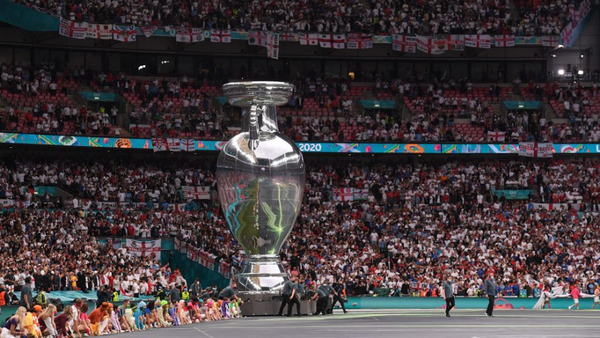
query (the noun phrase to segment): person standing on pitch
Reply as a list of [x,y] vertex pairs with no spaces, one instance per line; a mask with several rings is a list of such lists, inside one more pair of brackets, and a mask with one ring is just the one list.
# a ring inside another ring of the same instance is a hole
[[293,289],[288,305],[288,317],[290,317],[293,309],[293,306],[296,305],[297,315],[297,316],[301,316],[300,307],[301,307],[300,300],[301,294],[299,293],[299,289],[300,289],[298,280],[297,276],[292,276],[293,288]]
[[285,282],[282,292],[282,297],[283,297],[281,306],[278,315],[281,316],[283,315],[283,311],[286,305],[288,306],[288,317],[291,316],[293,304],[297,304],[298,316],[299,312],[300,304],[298,300],[296,291],[297,287],[294,282],[296,277],[292,275],[291,279]]
[[442,294],[443,298],[446,302],[446,307],[445,314],[446,312],[446,317],[451,317],[449,313],[450,313],[451,309],[455,306],[455,298],[453,292],[453,284],[451,275],[448,275],[447,280],[443,282]]
[[[594,294],[594,302],[592,308],[593,309],[595,309],[596,304],[599,304],[600,306],[600,285],[599,287],[598,283],[595,283]],[[0,300],[1,302],[1,298]]]
[[579,304],[580,292],[577,285],[578,283],[578,281],[574,281],[574,283],[570,293],[575,303],[567,308],[570,310],[574,307],[576,307],[578,311],[580,309]]
[[322,315],[326,315],[326,310],[327,306],[328,298],[325,292],[320,288],[316,288],[315,284],[313,284],[312,287],[313,291],[315,292],[313,296],[309,301],[312,301],[317,300],[317,308],[316,313],[313,314],[315,315],[319,315],[317,314],[322,313]]
[[333,285],[334,294],[333,298],[332,311],[338,301],[339,302],[343,311],[343,313],[347,313],[347,311],[345,308],[344,301],[345,295],[346,297],[346,292],[343,280],[340,279],[338,282]]
[[319,287],[319,289],[323,291],[325,294],[327,298],[327,303],[325,308],[327,314],[332,314],[332,308],[329,304],[329,300],[332,296],[332,295],[335,291],[326,279]]
[[494,304],[497,293],[497,287],[496,283],[494,279],[494,274],[490,273],[487,278],[484,285],[484,293],[488,298],[489,301],[486,313],[488,317],[493,317],[493,312]]

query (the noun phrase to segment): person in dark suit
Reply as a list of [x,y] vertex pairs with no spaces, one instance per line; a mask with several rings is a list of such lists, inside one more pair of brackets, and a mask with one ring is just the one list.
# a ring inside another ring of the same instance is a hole
[[60,289],[61,291],[66,290],[70,290],[70,283],[68,274],[64,273],[63,274],[60,279],[61,283]]
[[486,313],[488,317],[493,317],[493,312],[494,304],[497,293],[497,285],[494,279],[494,274],[490,273],[484,284],[484,294],[488,299],[489,301]]
[[52,276],[53,290],[54,291],[60,291],[61,289],[61,277],[57,270],[55,271]]
[[343,313],[347,313],[344,302],[345,300],[346,295],[346,291],[345,286],[341,278],[338,282],[333,284],[334,295],[333,297],[332,312],[334,307],[338,301],[343,311]]

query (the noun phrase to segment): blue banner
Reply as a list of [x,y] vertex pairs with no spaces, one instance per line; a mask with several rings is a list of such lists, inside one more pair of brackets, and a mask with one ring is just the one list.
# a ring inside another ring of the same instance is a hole
[[34,191],[35,195],[42,196],[46,194],[47,192],[49,195],[50,196],[55,196],[56,194],[56,187],[50,186],[36,186],[35,188],[34,186]]
[[504,196],[507,200],[527,200],[529,197],[534,195],[534,191],[532,190],[492,190],[492,194],[498,197]]
[[[445,144],[405,143],[338,143],[316,142],[298,142],[297,144],[301,151],[307,153],[355,153],[388,154],[510,154],[519,155],[519,144]],[[0,132],[0,144],[37,145],[76,147],[111,148],[124,149],[153,149],[152,140],[126,137],[103,137],[95,136],[63,135],[29,134]],[[554,154],[600,154],[600,144],[553,144]],[[220,151],[227,141],[201,140],[193,140],[193,147],[188,151]]]
[[336,153],[377,153],[381,154],[386,153],[423,154],[431,154],[440,153],[441,148],[441,144],[404,144],[382,143],[325,143],[303,142],[301,143],[297,143],[302,152]]
[[503,101],[504,106],[509,110],[540,110],[542,107],[542,103],[539,101]]
[[83,91],[78,93],[83,96],[82,97],[88,101],[107,102],[116,102],[117,97],[115,93],[95,92],[86,92]]
[[519,144],[442,144],[442,153],[447,154],[518,154],[519,148]]
[[396,101],[392,100],[360,100],[360,102],[365,109],[395,109],[396,107]]

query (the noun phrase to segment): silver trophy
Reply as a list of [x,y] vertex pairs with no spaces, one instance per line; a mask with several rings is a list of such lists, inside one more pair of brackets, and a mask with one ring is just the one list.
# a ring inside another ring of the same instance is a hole
[[276,107],[287,103],[293,92],[293,85],[280,82],[240,82],[225,84],[223,88],[224,94],[231,105],[243,107],[242,132],[234,137],[223,147],[218,159],[216,171],[219,197],[224,214],[232,233],[239,242],[249,258],[237,278],[239,291],[262,293],[278,292],[289,278],[282,265],[278,255],[281,248],[291,231],[300,209],[305,183],[305,167],[302,154],[294,142],[279,132],[276,117]]

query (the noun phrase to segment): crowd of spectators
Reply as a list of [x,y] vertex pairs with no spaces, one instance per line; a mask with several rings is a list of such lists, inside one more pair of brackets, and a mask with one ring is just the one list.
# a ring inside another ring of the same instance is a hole
[[19,64],[12,65],[3,63],[1,67],[0,82],[0,98],[8,105],[0,111],[0,130],[13,131],[25,133],[102,135],[119,134],[120,130],[114,127],[118,110],[113,109],[109,111],[103,107],[96,111],[89,110],[85,105],[78,108],[67,96],[77,88],[81,79],[79,74],[80,70],[76,69],[73,75],[67,70],[58,68],[54,62],[44,62],[37,68],[24,67]]
[[[502,278],[501,284],[503,295],[520,294],[515,288],[526,289],[530,296],[538,282],[544,283],[580,281],[584,286],[599,279],[597,263],[600,241],[597,234],[600,184],[598,162],[502,162],[448,162],[440,164],[364,164],[308,165],[305,199],[296,224],[281,254],[286,267],[310,280],[335,282],[344,281],[349,294],[376,294],[397,295],[415,292],[421,295],[432,295],[445,272],[450,270],[458,281],[458,295],[475,296],[481,286],[483,273],[493,271]],[[118,203],[102,212],[76,204],[65,203],[59,210],[45,209],[39,204],[2,213],[0,219],[8,246],[3,246],[4,258],[15,261],[9,268],[10,273],[63,274],[78,270],[95,277],[104,270],[124,281],[157,264],[146,258],[140,258],[140,264],[121,266],[122,256],[111,247],[96,246],[98,236],[125,236],[149,238],[172,235],[237,268],[244,265],[244,255],[222,217],[218,203],[191,203],[195,207],[178,210]],[[64,168],[73,167],[73,179],[76,183],[83,172],[99,179],[87,182],[86,187],[116,186],[148,186],[146,194],[151,194],[153,180],[164,187],[177,178],[189,180],[191,184],[208,184],[212,176],[206,172],[187,168],[163,177],[150,165],[131,172],[121,166],[65,162]],[[3,191],[30,191],[35,182],[31,172],[51,172],[42,165],[19,165],[4,169]],[[370,190],[366,200],[341,201],[331,192],[340,187]],[[526,200],[512,201],[502,194],[493,193],[497,190],[526,190]],[[51,184],[60,181],[61,172],[57,171],[46,178],[37,177],[38,183]],[[554,203],[554,210],[539,209],[536,203]],[[36,249],[21,250],[32,243],[38,243]]]
[[70,104],[57,104],[40,102],[30,107],[16,107],[11,106],[5,111],[0,111],[0,130],[13,131],[25,133],[56,134],[95,135],[101,136],[116,135],[120,135],[120,129],[115,127],[117,113],[119,112],[115,110],[107,111],[103,106],[97,111],[91,111],[85,106],[78,109],[76,105]]
[[13,65],[4,63],[0,64],[0,90],[13,94],[22,94],[26,97],[33,97],[47,93],[55,97],[58,93],[66,94],[69,88],[70,82],[58,76],[59,71],[55,63],[49,62],[44,62],[37,69],[33,69],[23,66],[19,63]]
[[[280,129],[295,141],[370,142],[502,142],[543,141],[560,142],[595,142],[600,140],[600,127],[597,122],[600,111],[597,83],[586,89],[580,84],[537,83],[532,80],[524,87],[518,77],[512,87],[499,84],[484,86],[475,85],[468,79],[447,79],[437,72],[431,84],[409,76],[405,79],[393,78],[376,72],[372,74],[373,85],[356,85],[346,78],[332,78],[312,72],[298,74],[294,82],[296,90],[288,105],[279,109]],[[128,76],[121,72],[93,72],[77,68],[58,71],[53,63],[45,63],[36,70],[3,64],[1,80],[3,99],[9,104],[0,114],[0,130],[37,133],[99,135],[121,135],[122,131],[117,125],[127,126],[131,136],[143,138],[168,137],[228,140],[236,131],[236,117],[225,109],[220,113],[213,104],[219,95],[220,84],[209,82],[207,78],[189,78],[186,74],[178,78],[140,78]],[[121,93],[131,105],[131,112],[121,119],[117,118],[120,113],[117,107],[92,111],[69,102],[65,94],[72,91],[71,83],[75,86],[82,83],[90,85],[97,91],[112,90]],[[502,101],[508,98],[511,92],[523,95],[526,100],[540,100],[549,103],[562,121],[555,121],[545,107],[536,111],[510,111],[503,113],[500,106]],[[402,119],[398,111],[363,109],[358,101],[373,95],[382,100],[402,101],[411,112]],[[504,138],[497,138],[497,132],[502,134]],[[496,136],[488,138],[488,132]]]
[[[110,279],[119,291],[122,282],[126,286],[133,281],[134,274],[138,283],[150,275],[150,270],[170,272],[163,268],[153,257],[129,256],[125,250],[115,250],[112,245],[99,245],[91,224],[92,218],[84,217],[77,211],[60,211],[18,209],[11,212],[6,211],[0,216],[3,235],[2,244],[2,257],[6,265],[2,282],[9,287],[16,287],[17,291],[23,286],[26,277],[32,277],[33,287],[38,290],[96,290]],[[169,274],[160,274],[157,280],[170,279]]]
[[[123,205],[133,203],[151,203],[158,205],[165,203],[180,203],[186,201],[182,191],[182,186],[212,186],[214,181],[214,174],[206,169],[172,165],[159,167],[151,164],[128,161],[92,161],[84,163],[76,161],[65,160],[48,162],[16,161],[4,162],[0,169],[0,199],[6,199],[30,202],[34,200],[35,194],[34,186],[55,186],[63,189],[74,196],[74,201],[71,205],[75,208],[98,209],[94,204],[105,202],[115,202]],[[37,196],[43,199],[49,196]]]
[[557,127],[552,121],[548,121],[546,128],[542,128],[545,135],[548,140],[576,140],[584,142],[598,142],[600,139],[600,129],[598,125],[598,119],[600,115],[600,103],[598,95],[598,85],[595,81],[590,87],[584,87],[581,83],[561,85],[555,82],[542,84],[532,82],[529,83],[527,90],[522,91],[524,97],[529,100],[542,100],[552,106],[558,116],[566,121]]
[[337,33],[370,32],[381,34],[401,33],[406,34],[495,34],[510,33],[525,35],[559,34],[564,24],[570,20],[569,10],[575,5],[553,1],[542,2],[522,1],[521,17],[513,17],[509,1],[485,1],[477,0],[464,3],[455,3],[446,1],[396,2],[388,0],[377,0],[349,3],[341,1],[316,2],[286,1],[282,3],[257,2],[249,1],[206,3],[175,1],[165,4],[149,1],[133,4],[122,1],[105,2],[95,1],[88,3],[21,0],[17,1],[44,11],[76,21],[99,23],[134,24],[138,26],[167,26],[171,27],[190,26],[211,29],[263,30],[300,32],[304,31]]
[[206,139],[224,139],[228,137],[226,115],[222,118],[217,119],[217,113],[211,102],[219,93],[217,87],[205,81],[200,82],[185,75],[179,78],[164,78],[142,79],[128,77],[123,73],[101,72],[96,76],[93,85],[99,88],[109,88],[122,94],[132,107],[129,117],[129,132],[136,137],[192,137]]
[[[518,84],[513,88],[492,83],[487,87],[477,86],[467,79],[453,79],[425,84],[415,80],[383,80],[378,77],[374,85],[364,90],[379,95],[387,95],[388,99],[401,99],[411,111],[411,115],[403,120],[393,112],[382,110],[365,110],[359,113],[353,106],[355,100],[348,98],[348,85],[344,82],[332,83],[311,77],[296,82],[300,95],[293,98],[289,106],[282,109],[283,118],[279,120],[281,129],[295,141],[356,141],[379,142],[395,141],[400,142],[494,142],[551,141],[555,142],[592,141],[600,136],[597,132],[597,86],[584,90],[580,84],[576,90],[570,86],[562,88],[555,84],[546,84],[546,88],[555,88],[547,93],[532,81],[527,89]],[[559,117],[566,115],[562,111],[562,102],[568,101],[570,115],[568,123],[556,123],[549,117],[546,109],[526,111],[515,111],[501,112],[501,101],[507,99],[510,91],[523,94],[527,100],[554,100],[561,103],[561,107],[555,107]],[[310,105],[316,101],[316,107],[331,110],[332,114],[318,112],[314,115]],[[495,137],[488,137],[488,132],[493,133]],[[503,136],[498,138],[496,131]]]
[[573,18],[573,12],[578,10],[582,1],[565,2],[553,0],[538,1],[528,0],[517,0],[515,3],[521,17],[513,31],[519,35],[559,35],[562,30]]

